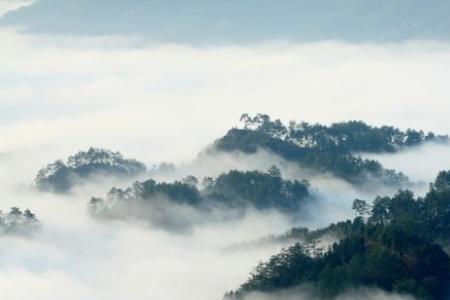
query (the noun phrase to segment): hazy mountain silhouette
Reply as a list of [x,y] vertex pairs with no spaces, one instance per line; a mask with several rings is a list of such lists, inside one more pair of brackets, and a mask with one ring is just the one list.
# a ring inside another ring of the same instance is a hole
[[70,1],[56,0],[38,0],[35,4],[11,12],[0,18],[0,25],[23,26],[27,31],[79,35],[138,34],[157,41],[199,43],[208,42],[250,42],[270,40],[291,40],[310,41],[328,39],[336,39],[350,41],[397,41],[413,39],[429,39],[448,40],[450,33],[450,0],[378,0],[205,0],[74,0]]

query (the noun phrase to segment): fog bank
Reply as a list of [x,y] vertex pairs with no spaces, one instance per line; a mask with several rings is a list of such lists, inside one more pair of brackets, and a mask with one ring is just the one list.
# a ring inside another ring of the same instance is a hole
[[94,146],[121,150],[128,155],[150,163],[162,161],[185,161],[193,158],[202,149],[237,123],[240,114],[263,112],[287,122],[291,119],[327,123],[359,118],[373,125],[395,125],[403,128],[412,127],[444,133],[450,132],[447,120],[447,111],[450,89],[446,80],[450,74],[450,48],[448,44],[433,42],[407,42],[399,44],[350,44],[334,41],[329,41],[305,44],[269,43],[250,46],[198,47],[180,45],[148,44],[124,37],[76,38],[52,36],[20,35],[12,31],[1,30],[0,35],[1,40],[0,99],[2,107],[0,113],[0,151],[23,150],[50,153],[52,157],[63,157],[78,150]]
[[[279,42],[246,46],[204,47],[145,43],[124,37],[81,38],[23,35],[1,29],[0,69],[0,209],[5,210],[12,206],[31,209],[42,222],[42,230],[32,238],[1,236],[0,289],[4,298],[10,300],[36,299],[139,300],[202,300],[221,299],[225,292],[238,287],[256,264],[281,250],[278,244],[229,253],[221,251],[228,246],[258,239],[269,234],[280,234],[294,226],[318,227],[353,216],[350,203],[357,197],[371,201],[374,195],[395,192],[381,190],[365,194],[330,176],[308,177],[309,173],[264,151],[250,157],[237,154],[204,157],[196,155],[236,124],[241,113],[267,113],[286,122],[292,119],[323,123],[359,119],[373,125],[391,125],[450,133],[448,110],[450,67],[450,45],[431,41],[415,41],[398,44],[349,44],[335,41],[301,44]],[[319,200],[318,205],[311,207],[311,217],[293,224],[283,216],[274,212],[257,213],[252,211],[239,221],[201,225],[186,234],[175,234],[138,222],[101,222],[91,219],[85,210],[90,196],[103,196],[109,186],[92,186],[78,189],[71,195],[63,196],[36,192],[29,188],[39,168],[91,146],[109,148],[145,162],[148,166],[164,161],[178,163],[176,174],[160,176],[160,180],[181,178],[186,175],[215,176],[230,169],[265,170],[277,163],[285,177],[292,179],[309,178]],[[448,146],[428,145],[395,155],[371,156],[417,180],[431,182],[438,170],[449,168]],[[409,299],[374,291],[347,295],[341,299]],[[272,299],[270,295],[252,295],[248,300]]]

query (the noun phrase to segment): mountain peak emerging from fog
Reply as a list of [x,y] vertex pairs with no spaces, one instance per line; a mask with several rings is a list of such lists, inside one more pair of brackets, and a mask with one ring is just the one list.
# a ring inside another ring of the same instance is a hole
[[32,32],[79,35],[107,35],[136,34],[141,35],[153,41],[193,43],[248,42],[257,42],[269,40],[311,41],[329,39],[334,39],[357,42],[374,41],[401,41],[415,39],[449,40],[450,32],[450,2],[446,0],[399,0],[359,0],[355,1],[341,0],[199,0],[192,1],[176,0],[76,0],[72,1],[50,0],[38,0],[35,4],[11,12],[0,18],[0,25],[23,27]]

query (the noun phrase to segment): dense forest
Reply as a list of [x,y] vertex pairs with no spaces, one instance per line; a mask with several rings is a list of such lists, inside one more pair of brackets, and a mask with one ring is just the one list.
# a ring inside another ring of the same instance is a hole
[[[188,176],[182,180],[169,183],[163,182],[159,183],[152,179],[141,182],[137,182],[125,190],[114,188],[109,191],[106,199],[93,197],[89,204],[89,209],[92,214],[99,217],[120,218],[134,217],[150,221],[156,205],[162,212],[161,203],[170,203],[178,207],[182,206],[203,211],[210,211],[215,209],[232,210],[241,214],[248,208],[254,208],[260,210],[274,209],[290,215],[295,215],[300,213],[302,206],[311,201],[312,197],[309,192],[309,185],[308,181],[285,180],[277,167],[271,167],[267,172],[253,171],[241,171],[233,170],[222,174],[216,178],[206,177],[200,182],[195,176]],[[177,218],[184,218],[181,214]]]
[[[448,137],[411,129],[403,131],[390,126],[372,127],[360,121],[352,121],[333,124],[329,126],[314,124],[290,122],[289,126],[283,125],[280,120],[272,120],[268,115],[260,114],[252,117],[244,113],[241,118],[244,124],[243,129],[233,128],[226,135],[215,142],[213,149],[222,152],[229,152],[238,151],[248,154],[254,153],[261,149],[267,150],[314,173],[328,173],[345,180],[357,186],[380,184],[398,188],[406,188],[412,184],[406,176],[393,170],[385,169],[378,161],[361,158],[360,153],[394,153],[427,142],[448,142]],[[38,189],[60,193],[67,193],[75,186],[90,182],[96,177],[104,177],[137,179],[141,175],[150,176],[169,171],[175,171],[175,165],[168,163],[163,163],[148,170],[144,164],[134,159],[126,159],[118,152],[96,148],[91,148],[86,151],[81,151],[69,157],[66,161],[58,160],[39,170],[35,182]],[[223,188],[222,193],[228,193]]]
[[[208,150],[229,153],[237,151],[252,155],[261,149],[273,153],[305,170],[309,170],[311,175],[330,174],[346,181],[358,188],[388,186],[399,190],[394,196],[386,197],[378,196],[371,203],[356,198],[352,205],[357,216],[352,220],[343,221],[320,229],[294,228],[281,236],[269,236],[265,241],[285,243],[290,246],[258,265],[245,283],[235,291],[227,293],[226,298],[241,299],[253,291],[270,293],[307,285],[314,299],[331,299],[352,288],[373,287],[386,291],[412,295],[422,299],[446,299],[450,290],[450,259],[446,251],[450,244],[450,171],[439,173],[425,197],[416,197],[408,188],[415,186],[405,175],[394,170],[385,169],[378,161],[361,158],[363,153],[395,153],[427,142],[448,143],[448,137],[411,129],[404,131],[388,126],[372,127],[359,120],[325,125],[291,122],[287,127],[279,120],[273,120],[267,115],[259,114],[253,117],[245,114],[241,117],[243,128],[233,128],[223,137],[217,140]],[[88,211],[96,220],[136,220],[168,230],[185,230],[203,222],[228,220],[242,217],[251,209],[262,211],[276,210],[294,221],[306,215],[317,199],[307,180],[286,179],[276,165],[266,171],[250,170],[228,170],[217,176],[200,178],[189,176],[179,180],[165,182],[154,179],[159,174],[176,173],[176,166],[166,163],[147,169],[145,165],[133,159],[125,159],[120,153],[102,149],[91,148],[69,157],[66,162],[59,160],[40,170],[35,181],[38,190],[62,193],[70,192],[74,186],[87,183],[99,176],[113,177],[124,183],[144,177],[149,179],[134,182],[129,188],[112,188],[105,197],[92,197],[88,204]],[[40,224],[32,212],[13,208],[9,213],[0,215],[0,226],[3,233],[35,230]]]
[[377,183],[397,187],[406,187],[411,184],[406,176],[393,170],[385,169],[378,161],[361,158],[360,153],[394,153],[406,148],[419,145],[425,142],[449,142],[447,137],[410,129],[404,132],[396,128],[388,126],[378,127],[372,127],[360,121],[352,121],[341,123],[337,123],[327,126],[317,124],[313,125],[304,122],[298,123],[292,121],[287,128],[280,120],[273,120],[267,115],[259,114],[254,117],[245,114],[240,118],[244,123],[244,128],[240,129],[235,128],[230,130],[225,136],[216,141],[215,149],[228,152],[239,151],[250,154],[262,149],[272,152],[287,160],[300,164],[303,168],[307,168],[321,173],[326,172],[356,185],[372,184]]
[[12,207],[9,212],[4,212],[0,211],[0,235],[11,234],[15,234],[26,235],[31,234],[37,230],[40,226],[40,222],[32,212],[28,209],[23,211],[16,207]]
[[[377,197],[371,205],[362,200],[355,200],[353,206],[358,216],[352,221],[341,222],[313,232],[303,228],[296,228],[280,238],[285,239],[294,237],[304,241],[288,248],[259,265],[237,292],[230,292],[227,297],[239,299],[251,291],[271,292],[301,285],[313,285],[317,298],[330,299],[351,288],[366,287],[376,287],[388,291],[410,294],[422,299],[448,299],[450,288],[450,258],[444,250],[450,243],[450,171],[439,174],[425,197],[415,198],[412,192],[406,190],[400,191],[393,197]],[[340,239],[325,250],[315,247],[318,240],[326,235],[330,235]]]
[[41,190],[62,193],[69,192],[74,186],[85,183],[93,179],[94,176],[104,176],[120,178],[130,177],[132,178],[145,173],[146,169],[145,165],[133,159],[126,159],[118,152],[103,149],[91,148],[86,151],[81,151],[76,154],[69,157],[66,162],[58,160],[39,170],[35,180],[36,186]]

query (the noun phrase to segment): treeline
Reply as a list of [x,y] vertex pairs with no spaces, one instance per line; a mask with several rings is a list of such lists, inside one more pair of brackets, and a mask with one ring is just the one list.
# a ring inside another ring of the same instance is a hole
[[[179,206],[188,206],[197,210],[213,210],[217,208],[232,210],[243,212],[248,208],[254,208],[260,210],[274,209],[287,214],[293,215],[298,214],[303,206],[312,199],[308,189],[310,184],[306,181],[285,180],[277,167],[271,167],[267,172],[253,171],[241,171],[233,170],[223,174],[214,179],[209,177],[204,178],[201,183],[195,176],[189,176],[182,180],[169,183],[159,183],[152,179],[142,182],[137,182],[125,190],[115,188],[111,189],[106,198],[92,198],[89,204],[90,211],[93,215],[103,217],[126,217],[130,215],[137,217],[145,215],[145,211],[155,209],[151,204],[169,203]],[[137,206],[137,209],[130,209]]]
[[375,287],[390,292],[406,293],[422,299],[448,299],[450,288],[450,258],[442,247],[448,246],[450,239],[450,171],[440,173],[425,197],[415,198],[411,191],[401,191],[392,197],[377,197],[371,206],[362,200],[355,200],[353,207],[359,216],[352,221],[341,222],[320,230],[314,231],[298,228],[281,237],[286,239],[295,237],[306,241],[311,244],[329,234],[341,239],[326,250],[308,248],[303,244],[297,244],[286,249],[259,265],[237,292],[228,293],[227,297],[240,298],[252,291],[271,292],[306,284],[313,286],[318,298],[330,299],[349,289],[363,287]]
[[432,132],[425,133],[421,130],[408,129],[404,131],[391,126],[386,126],[376,127],[368,125],[361,121],[353,121],[334,123],[329,126],[318,124],[310,124],[306,122],[299,122],[291,121],[287,127],[279,120],[272,121],[269,115],[259,114],[253,117],[243,113],[241,120],[244,124],[244,129],[256,130],[264,133],[270,136],[279,138],[293,142],[303,148],[308,148],[327,152],[329,151],[348,154],[354,152],[383,153],[396,152],[406,147],[415,146],[427,141],[444,142],[448,141],[448,136],[442,135],[437,135]]
[[[364,159],[357,153],[391,153],[427,142],[448,142],[448,137],[411,129],[403,131],[390,126],[372,127],[360,121],[355,121],[336,123],[329,126],[314,124],[290,122],[287,127],[279,120],[272,120],[268,115],[260,114],[253,117],[245,114],[240,118],[244,124],[244,129],[233,128],[223,137],[214,142],[215,150],[228,152],[239,151],[250,154],[255,152],[259,149],[265,149],[301,166],[319,173],[329,173],[356,185],[374,184],[381,184],[396,187],[408,187],[411,183],[406,176],[393,170],[386,169],[377,161]],[[97,178],[106,177],[136,179],[141,175],[151,175],[156,173],[167,172],[176,168],[171,164],[162,164],[148,170],[144,164],[134,159],[126,159],[120,153],[104,149],[91,148],[86,151],[81,151],[69,157],[66,161],[58,160],[39,170],[35,180],[36,187],[41,190],[62,193],[70,192],[74,186],[87,183]]]
[[65,193],[70,191],[74,186],[86,183],[95,176],[106,176],[120,178],[136,177],[146,172],[146,168],[144,164],[132,159],[125,159],[119,152],[115,152],[105,149],[91,148],[86,151],[81,151],[76,154],[69,157],[66,161],[58,160],[48,165],[40,170],[37,175],[35,181],[37,188],[43,191],[48,191],[60,193]]
[[311,169],[321,173],[328,172],[353,184],[358,185],[377,183],[398,187],[407,187],[410,183],[406,176],[393,170],[384,169],[380,162],[361,158],[358,153],[362,152],[371,153],[393,153],[405,148],[431,141],[438,142],[447,142],[449,137],[410,129],[404,132],[396,128],[388,126],[378,127],[372,127],[360,121],[337,123],[327,126],[317,124],[313,125],[304,122],[300,123],[291,122],[287,128],[280,120],[273,120],[267,115],[259,114],[254,117],[245,114],[240,118],[244,123],[244,129],[233,128],[223,137],[216,141],[215,148],[220,151],[239,151],[250,154],[254,153],[260,149],[264,149],[276,154],[289,161],[297,162],[303,167]]
[[16,234],[25,235],[31,234],[40,228],[40,222],[32,212],[28,209],[23,211],[16,207],[13,207],[7,212],[0,211],[0,235]]

